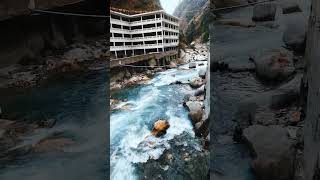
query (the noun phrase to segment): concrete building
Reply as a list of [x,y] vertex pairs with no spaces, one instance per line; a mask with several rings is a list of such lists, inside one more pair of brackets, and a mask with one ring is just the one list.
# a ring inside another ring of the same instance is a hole
[[111,10],[110,13],[110,45],[111,59],[118,59],[136,56],[140,55],[157,54],[165,54],[166,52],[170,52],[170,58],[176,58],[178,53],[171,53],[173,52],[177,52],[177,47],[179,43],[179,18],[173,16],[166,13],[162,10],[143,13],[130,15]]

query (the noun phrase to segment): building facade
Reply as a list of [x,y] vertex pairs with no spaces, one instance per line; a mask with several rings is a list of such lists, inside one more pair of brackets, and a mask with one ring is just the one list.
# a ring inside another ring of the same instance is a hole
[[158,11],[155,11],[131,15],[126,14],[114,11],[110,11],[110,45],[111,59],[116,59],[140,55],[144,55],[152,53],[158,53],[172,51],[177,51],[177,47],[179,43],[179,18],[170,15],[161,10]]

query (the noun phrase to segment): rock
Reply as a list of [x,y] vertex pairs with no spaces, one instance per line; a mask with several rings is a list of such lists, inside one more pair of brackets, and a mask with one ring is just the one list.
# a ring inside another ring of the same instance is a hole
[[125,72],[121,71],[116,71],[118,72],[112,73],[110,81],[112,82],[121,81],[125,76]]
[[238,26],[241,27],[255,27],[256,25],[256,23],[250,20],[240,19],[221,19],[223,20],[218,20],[217,23],[224,25]]
[[43,153],[46,152],[62,151],[63,152],[65,147],[73,144],[74,143],[71,139],[65,138],[60,138],[56,139],[46,139],[42,140],[36,144],[32,146],[33,152]]
[[38,127],[45,128],[52,128],[56,123],[56,119],[50,118],[52,119],[44,119],[40,121],[39,121],[36,123],[40,126]]
[[293,62],[293,57],[292,53],[283,49],[277,50],[271,50],[263,51],[259,53],[253,59],[256,69],[257,76],[265,80],[284,80],[286,79],[295,72],[295,70]]
[[195,91],[194,95],[197,96],[203,95],[205,92],[205,85],[203,85]]
[[201,87],[204,83],[202,78],[198,77],[195,77],[197,78],[193,78],[192,80],[189,80],[189,83],[191,87],[196,88]]
[[284,1],[281,5],[283,14],[288,14],[296,12],[302,12],[302,11],[299,6],[296,2],[288,1]]
[[77,61],[73,60],[49,60],[46,62],[47,70],[47,71],[56,73],[60,73],[69,72],[78,71],[82,69],[80,65],[79,65]]
[[185,105],[187,108],[189,112],[189,116],[191,119],[193,124],[195,124],[201,121],[202,119],[203,111],[203,107],[202,103],[201,103],[197,101],[189,101],[185,103]]
[[169,65],[169,68],[177,68],[177,67],[176,63],[171,61]]
[[154,125],[153,129],[151,133],[153,136],[158,137],[162,136],[162,135],[166,134],[166,131],[170,126],[169,122],[165,120],[159,120],[155,122]]
[[148,65],[152,67],[157,66],[157,63],[155,59],[152,59],[148,61]]
[[81,62],[82,61],[89,60],[94,58],[92,54],[87,49],[79,48],[76,48],[72,49],[64,53],[63,57],[68,60]]
[[297,22],[291,22],[287,23],[286,28],[283,34],[283,40],[287,47],[297,52],[304,52],[306,47],[306,31],[307,33],[306,23],[301,22],[302,20],[297,19]]
[[273,21],[275,20],[276,10],[276,4],[272,3],[267,3],[269,4],[256,4],[254,7],[253,11],[253,15],[252,20],[255,21]]
[[204,78],[205,78],[207,70],[203,68],[201,68],[198,72],[199,77]]
[[269,126],[267,127],[258,125],[254,125],[244,130],[243,135],[246,141],[252,152],[253,158],[251,165],[254,172],[257,178],[263,180],[268,180],[272,179],[277,180],[291,180],[294,173],[294,162],[295,154],[294,141],[290,140],[288,137],[286,129],[279,126]]
[[189,64],[189,68],[196,68],[197,65],[195,64],[197,63],[191,62]]
[[15,122],[14,121],[2,119],[0,119],[0,139],[4,137],[7,131],[10,126],[11,125]]

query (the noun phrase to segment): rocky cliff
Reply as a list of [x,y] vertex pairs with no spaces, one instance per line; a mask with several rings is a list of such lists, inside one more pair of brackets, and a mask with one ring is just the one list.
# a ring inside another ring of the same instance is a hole
[[180,24],[182,32],[183,38],[189,43],[190,43],[195,40],[200,42],[204,42],[208,41],[209,34],[208,33],[208,25],[211,20],[210,11],[210,1],[206,0],[183,0],[180,4],[176,9],[174,13],[174,15],[182,19]]
[[139,11],[150,11],[162,9],[161,6],[160,1],[158,0],[111,0],[111,7],[126,9],[134,10]]

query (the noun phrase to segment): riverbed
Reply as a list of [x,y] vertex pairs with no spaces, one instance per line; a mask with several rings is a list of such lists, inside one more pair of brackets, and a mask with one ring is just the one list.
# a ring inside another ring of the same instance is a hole
[[[110,124],[111,146],[110,150],[111,160],[111,179],[124,180],[133,179],[139,179],[142,173],[136,171],[136,165],[158,159],[167,151],[173,148],[169,141],[175,141],[176,136],[186,133],[183,143],[191,144],[193,149],[195,149],[200,153],[203,148],[193,130],[193,126],[189,117],[188,112],[183,105],[185,97],[192,94],[196,91],[188,85],[188,81],[195,77],[199,77],[198,73],[201,68],[206,69],[208,66],[199,60],[197,68],[189,68],[189,64],[182,65],[177,68],[171,69],[156,73],[150,81],[143,85],[137,85],[132,87],[128,87],[112,94],[112,98],[124,101],[118,105],[120,110],[113,111],[111,114]],[[152,137],[150,133],[155,122],[160,119],[168,120],[170,127],[165,135],[159,138]],[[181,173],[183,178],[190,177],[190,175]],[[176,167],[167,167],[171,169]],[[122,106],[127,108],[120,108]]]

